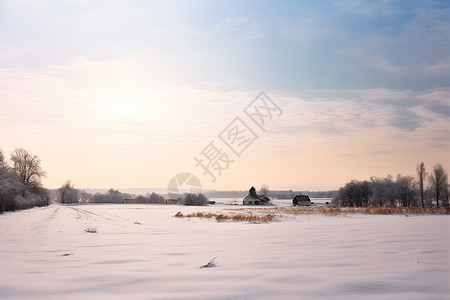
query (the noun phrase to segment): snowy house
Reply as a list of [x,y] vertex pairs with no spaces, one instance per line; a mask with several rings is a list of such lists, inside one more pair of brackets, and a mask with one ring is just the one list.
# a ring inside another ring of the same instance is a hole
[[309,197],[310,196],[304,195],[296,195],[293,199],[293,205],[296,206],[309,206],[311,205],[311,201]]
[[122,203],[129,204],[134,204],[135,203],[135,199],[125,199],[123,200],[124,202]]
[[269,198],[265,196],[258,198],[253,197],[249,195],[243,199],[243,205],[266,205],[270,203],[270,199]]
[[256,189],[252,186],[249,191],[249,195],[244,198],[243,201],[243,205],[266,205],[270,204],[270,200],[267,196],[263,195],[261,196],[256,194]]

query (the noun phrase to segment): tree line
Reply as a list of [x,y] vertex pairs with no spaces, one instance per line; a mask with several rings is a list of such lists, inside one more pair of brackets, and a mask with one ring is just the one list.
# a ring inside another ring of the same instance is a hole
[[77,203],[123,203],[125,199],[134,199],[134,203],[158,204],[162,204],[166,203],[165,198],[159,194],[153,193],[147,193],[145,196],[126,193],[121,192],[112,188],[105,193],[98,193],[92,194],[85,191],[77,189],[68,179],[59,189],[53,191],[53,197],[55,202],[64,204]]
[[[133,199],[134,203],[143,204],[166,204],[168,203],[162,195],[152,192],[145,195],[138,195],[121,192],[112,188],[105,193],[99,193],[91,194],[83,190],[77,189],[70,181],[66,181],[59,189],[52,191],[54,200],[54,202],[65,204],[78,203],[124,203],[124,199]],[[182,195],[177,195],[181,198],[176,199],[178,204],[189,205],[202,205],[206,204],[208,200],[207,197],[202,194],[196,194],[186,193]]]
[[39,206],[44,206],[49,204],[50,199],[48,190],[42,187],[41,179],[47,174],[42,168],[40,159],[37,155],[33,155],[30,151],[22,148],[16,148],[12,153],[8,162],[0,149],[0,213],[20,209],[24,209]]
[[368,180],[361,181],[355,180],[348,182],[345,186],[340,188],[330,204],[340,206],[354,206],[358,207],[365,206],[391,206],[416,207],[449,206],[449,194],[448,175],[442,165],[438,163],[434,165],[432,171],[428,173],[423,162],[416,167],[416,177],[411,175],[405,176],[398,174],[395,179],[390,175],[383,177],[372,177]]

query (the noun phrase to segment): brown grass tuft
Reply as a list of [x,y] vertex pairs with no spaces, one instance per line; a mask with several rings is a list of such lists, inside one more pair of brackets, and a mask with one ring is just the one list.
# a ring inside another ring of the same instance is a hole
[[278,221],[278,217],[275,215],[270,213],[262,214],[243,213],[239,214],[219,214],[211,213],[197,212],[185,215],[184,215],[179,212],[174,217],[189,218],[195,217],[198,218],[205,218],[210,219],[214,218],[215,220],[220,222],[225,221],[231,221],[252,222],[267,222]]

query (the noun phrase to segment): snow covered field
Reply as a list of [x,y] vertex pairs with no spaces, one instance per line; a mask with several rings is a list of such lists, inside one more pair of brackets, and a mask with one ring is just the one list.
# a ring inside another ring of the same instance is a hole
[[[386,216],[358,215],[332,216],[303,215],[280,222],[267,223],[219,222],[213,220],[193,218],[174,218],[176,212],[225,212],[234,206],[191,207],[162,205],[85,205],[75,206],[55,205],[0,215],[0,299],[7,299],[416,299],[449,299],[449,237],[450,217],[446,215],[392,215]],[[216,256],[217,267],[199,268]],[[89,234],[86,229],[97,231]]]

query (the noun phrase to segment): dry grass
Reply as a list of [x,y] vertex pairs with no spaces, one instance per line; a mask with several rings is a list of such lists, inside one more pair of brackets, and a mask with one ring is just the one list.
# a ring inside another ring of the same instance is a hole
[[331,215],[354,214],[384,215],[395,214],[449,214],[449,208],[430,208],[408,207],[322,207],[300,208],[283,208],[281,209],[284,213],[297,215],[298,214],[312,214]]
[[214,219],[217,221],[266,222],[279,221],[290,216],[307,215],[319,215],[332,216],[352,214],[384,215],[397,214],[438,214],[445,215],[450,213],[450,207],[444,207],[423,208],[419,207],[341,207],[319,206],[317,207],[286,207],[264,208],[250,208],[224,209],[229,213],[196,212],[184,215],[180,211],[174,216],[180,218],[199,218]]
[[248,212],[236,214],[225,214],[197,212],[185,215],[179,212],[174,217],[183,218],[199,218],[214,219],[217,221],[230,221],[253,222],[270,222],[279,220],[277,216],[271,213],[255,214]]
[[[275,213],[286,215],[324,215],[333,216],[347,214],[361,214],[378,215],[401,214],[450,214],[450,207],[424,207],[426,208],[418,207],[340,207],[320,206],[315,207],[280,207],[264,209],[265,208],[256,208],[253,210],[258,210],[271,211]],[[240,210],[246,210],[244,208]]]

